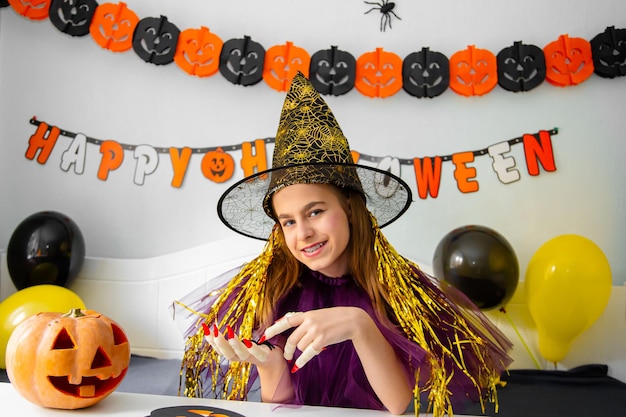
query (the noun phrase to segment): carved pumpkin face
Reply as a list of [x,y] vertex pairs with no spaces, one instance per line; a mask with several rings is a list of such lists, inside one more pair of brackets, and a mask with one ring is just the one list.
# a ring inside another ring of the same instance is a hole
[[160,16],[159,18],[149,17],[141,19],[137,25],[134,32],[132,45],[134,50],[139,57],[145,61],[157,65],[164,65],[173,62],[180,32],[177,26],[172,23],[164,16]]
[[179,36],[178,43],[174,57],[174,60],[178,66],[190,75],[195,75],[199,77],[205,77],[213,75],[218,71],[219,63],[219,56],[223,43],[221,39],[207,28],[203,26],[199,29],[187,29],[182,31]]
[[488,50],[475,48],[473,45],[469,45],[467,49],[462,51],[456,52],[450,59],[450,88],[457,93],[465,96],[482,95],[487,93],[493,89],[497,84],[497,60],[495,55]]
[[597,35],[590,41],[594,66],[594,72],[598,75],[605,78],[612,78],[626,75],[626,29],[617,29],[613,26],[607,27],[604,32]]
[[8,0],[9,3],[17,13],[32,20],[43,20],[49,17],[49,11],[51,0]]
[[411,95],[420,98],[426,97],[432,98],[441,94],[449,87],[449,62],[447,57],[440,52],[430,51],[428,47],[424,47],[421,51],[409,54],[404,60],[402,68],[404,90]]
[[132,10],[127,8],[125,3],[121,2],[117,4],[107,3],[99,5],[96,10],[90,25],[90,33],[95,42],[103,48],[116,52],[121,52],[129,50],[132,46],[133,38],[133,33],[139,21],[138,17]]
[[356,70],[356,60],[351,54],[345,51],[338,50],[336,46],[332,46],[331,49],[317,51],[311,58],[310,69],[310,81],[317,91],[323,94],[329,94],[337,96],[344,94],[351,90],[354,86],[354,82]]
[[370,97],[387,97],[397,93],[402,87],[402,59],[394,53],[383,51],[383,48],[376,48],[376,50],[362,54],[357,60],[355,86],[359,92]]
[[223,151],[221,147],[213,151],[207,152],[203,158],[201,165],[202,171],[205,177],[217,183],[221,183],[226,181],[231,178],[234,172],[234,167],[235,165],[233,157],[229,154]]
[[498,78],[498,82],[501,87],[509,91],[517,92],[522,91],[528,91],[538,86],[545,80],[546,70],[545,57],[542,49],[534,45],[527,45],[520,42],[514,42],[514,45],[506,48],[500,51],[497,56]]
[[60,31],[73,36],[84,36],[89,34],[89,27],[98,4],[96,0],[53,0],[49,10],[49,17],[52,24]]
[[66,409],[74,409],[88,407],[102,400],[116,389],[126,374],[130,359],[130,345],[124,332],[118,324],[102,314],[88,310],[74,310],[67,314],[44,312],[30,317],[19,324],[14,330],[7,345],[6,358],[7,373],[15,389],[28,400],[43,407]]
[[584,81],[592,75],[594,70],[590,43],[586,40],[582,38],[569,38],[568,35],[561,35],[558,40],[550,43],[544,47],[544,51],[546,62],[546,77],[547,81],[554,85],[561,86],[567,86],[579,84]]
[[261,44],[252,40],[248,35],[243,38],[237,39],[231,39],[224,43],[221,50],[219,70],[222,76],[232,83],[247,86],[256,84],[262,80],[263,76],[263,69],[265,57],[265,50]]
[[294,76],[300,71],[304,76],[308,78],[310,62],[310,56],[306,50],[295,45],[291,42],[287,42],[283,45],[276,45],[267,50],[264,65],[263,78],[270,87],[278,91],[287,91]]

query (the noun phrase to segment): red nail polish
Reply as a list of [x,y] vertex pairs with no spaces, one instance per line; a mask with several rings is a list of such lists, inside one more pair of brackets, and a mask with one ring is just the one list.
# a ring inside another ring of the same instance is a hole
[[227,325],[227,339],[231,339],[234,338],[234,332],[231,326],[229,325]]
[[258,343],[261,344],[265,342],[266,340],[266,336],[264,335],[259,339]]
[[214,336],[217,337],[219,335],[219,331],[217,326],[218,325],[214,324],[213,329]]
[[299,368],[295,363],[291,370],[291,373],[294,373],[298,371],[299,369]]
[[209,327],[206,323],[202,323],[203,331],[205,336],[206,336],[210,335],[210,331]]
[[247,339],[243,339],[242,341],[247,348],[251,348],[252,347],[252,343],[251,341]]

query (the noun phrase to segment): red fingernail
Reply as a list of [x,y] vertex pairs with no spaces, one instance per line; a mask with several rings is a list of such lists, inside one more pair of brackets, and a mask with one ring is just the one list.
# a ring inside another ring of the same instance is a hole
[[264,335],[259,339],[258,343],[261,344],[265,342],[266,340],[266,336]]
[[204,331],[204,335],[206,336],[210,335],[210,330],[207,324],[206,323],[202,323],[203,331]]
[[217,326],[215,323],[213,327],[214,336],[217,337],[219,335],[219,331]]
[[234,338],[234,332],[230,325],[227,325],[227,339],[231,339]]
[[247,348],[251,348],[252,347],[252,343],[251,341],[247,339],[243,339],[242,341]]
[[291,373],[294,373],[298,371],[299,369],[299,368],[295,363],[291,370]]

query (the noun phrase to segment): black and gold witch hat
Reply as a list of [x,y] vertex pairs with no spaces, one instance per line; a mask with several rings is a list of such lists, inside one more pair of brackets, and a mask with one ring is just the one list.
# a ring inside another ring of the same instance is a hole
[[293,79],[284,103],[276,136],[271,168],[244,178],[229,188],[221,197],[218,203],[218,216],[229,228],[243,235],[264,240],[268,238],[275,222],[271,205],[271,199],[274,193],[289,185],[305,183],[316,184],[333,184],[341,188],[351,188],[360,192],[365,199],[368,208],[382,228],[391,223],[406,211],[411,202],[411,190],[403,180],[387,171],[354,163],[348,142],[335,118],[327,104],[303,74],[299,73]]

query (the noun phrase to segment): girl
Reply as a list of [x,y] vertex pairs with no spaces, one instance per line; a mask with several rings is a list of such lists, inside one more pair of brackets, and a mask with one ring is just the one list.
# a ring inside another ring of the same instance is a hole
[[512,345],[465,296],[424,274],[419,267],[398,254],[389,244],[379,229],[397,219],[409,206],[412,192],[404,181],[388,172],[354,163],[349,146],[327,104],[300,73],[293,80],[281,114],[271,169],[244,179],[227,190],[218,203],[218,212],[225,225],[244,235],[268,240],[262,254],[241,268],[231,280],[187,307],[202,317],[190,330],[184,361],[187,395],[202,395],[210,391],[226,399],[245,399],[253,380],[260,378],[261,400],[282,403],[380,409],[401,415],[414,399],[415,413],[419,413],[421,393],[426,397],[427,409],[437,417],[453,411],[453,406],[468,401],[495,401],[495,390],[500,374],[511,361],[507,353]]

